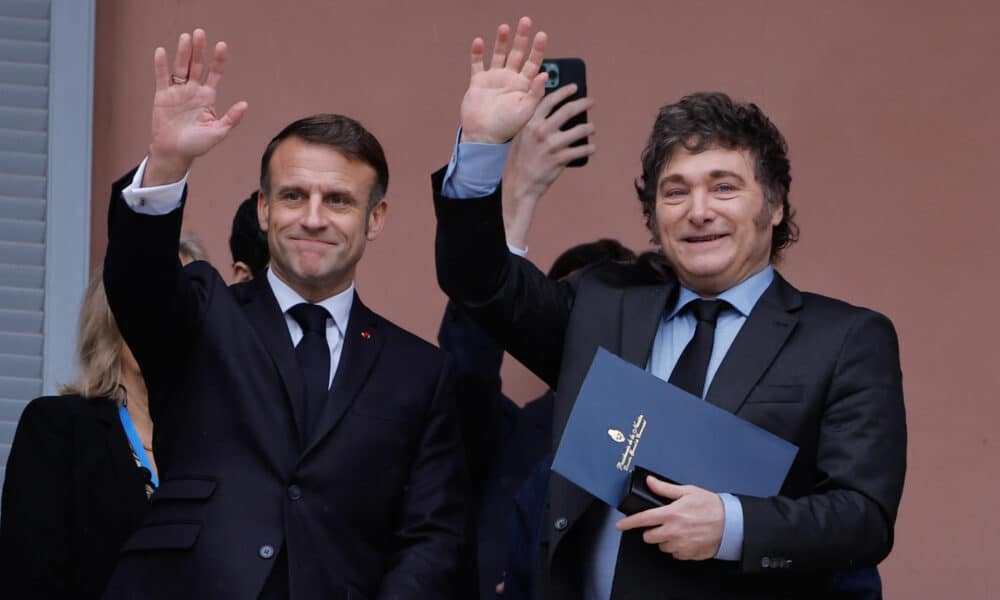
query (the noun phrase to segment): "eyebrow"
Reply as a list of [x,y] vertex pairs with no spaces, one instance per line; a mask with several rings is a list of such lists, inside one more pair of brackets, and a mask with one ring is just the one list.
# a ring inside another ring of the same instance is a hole
[[725,170],[714,170],[709,173],[710,178],[713,179],[732,178],[737,180],[741,183],[745,183],[744,178],[737,173]]
[[275,187],[275,195],[279,195],[289,191],[293,191],[305,194],[306,190],[301,186],[293,184],[286,184]]
[[[744,178],[735,172],[720,169],[718,170],[713,170],[709,172],[709,179],[716,180],[716,179],[731,178],[736,180],[742,184],[746,183]],[[687,178],[680,174],[672,174],[662,178],[659,182],[659,186],[668,183],[687,183]]]
[[[324,199],[331,196],[341,196],[350,199],[353,204],[359,202],[358,198],[348,190],[340,188],[338,189],[325,191],[322,195]],[[305,196],[309,196],[308,190],[303,186],[296,184],[286,184],[278,187],[275,195],[280,195],[283,193],[290,191],[295,191]]]

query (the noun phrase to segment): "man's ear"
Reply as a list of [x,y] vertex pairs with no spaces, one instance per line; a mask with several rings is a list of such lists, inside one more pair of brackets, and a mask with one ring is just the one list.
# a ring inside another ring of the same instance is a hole
[[249,281],[253,279],[253,275],[250,268],[243,261],[238,261],[233,264],[233,282],[237,283]]
[[386,200],[382,199],[368,212],[366,236],[368,241],[374,241],[379,235],[383,229],[388,209],[388,205]]
[[257,208],[258,224],[261,230],[265,232],[268,231],[269,215],[269,202],[263,191],[258,191],[257,196],[258,199],[257,204]]
[[777,205],[776,209],[772,210],[770,220],[772,227],[778,226],[781,222],[784,216],[784,211],[782,205]]

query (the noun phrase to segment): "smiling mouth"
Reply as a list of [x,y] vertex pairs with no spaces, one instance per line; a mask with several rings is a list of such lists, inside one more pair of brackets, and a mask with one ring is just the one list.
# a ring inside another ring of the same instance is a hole
[[316,244],[328,245],[332,245],[332,242],[324,240],[309,238],[292,238],[294,242],[302,243],[306,243],[307,245]]
[[726,236],[726,234],[720,234],[718,235],[714,235],[694,236],[685,238],[684,242],[693,243],[702,243],[715,241],[722,238]]

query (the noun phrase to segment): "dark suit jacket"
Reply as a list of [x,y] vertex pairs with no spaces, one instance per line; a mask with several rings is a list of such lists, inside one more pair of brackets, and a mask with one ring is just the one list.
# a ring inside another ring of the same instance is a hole
[[148,506],[143,479],[135,463],[114,402],[107,398],[85,398],[73,395],[33,399],[22,413],[8,459],[0,519],[0,576],[5,597],[24,599],[99,598],[112,572],[122,543],[138,526]]
[[291,598],[452,598],[463,520],[462,465],[444,354],[380,317],[354,298],[339,365],[327,404],[310,439],[299,439],[296,416],[302,410],[304,387],[287,326],[265,276],[229,288],[209,264],[197,261],[183,270],[176,258],[182,211],[162,216],[138,215],[125,205],[120,192],[133,176],[128,174],[114,185],[109,220],[109,244],[105,264],[105,282],[110,304],[124,337],[137,358],[149,390],[155,449],[161,482],[142,527],[127,542],[109,588],[111,598],[255,598],[283,575],[271,566],[288,569],[275,595],[291,592]]
[[[676,561],[641,541],[641,531],[624,534],[615,580],[613,598],[795,598],[828,596],[832,571],[875,565],[889,553],[905,467],[905,427],[897,340],[891,323],[883,315],[818,295],[801,293],[777,275],[746,321],[715,376],[707,400],[799,446],[799,452],[778,498],[740,497],[744,515],[742,561]],[[505,246],[499,194],[477,201],[442,198],[439,193],[443,170],[432,177],[438,221],[437,248],[439,281],[447,294],[468,309],[507,350],[557,390],[553,440],[558,441],[596,348],[603,346],[642,368],[646,366],[660,318],[676,296],[677,284],[670,272],[647,260],[631,266],[606,265],[583,271],[566,282],[552,282],[525,260],[510,255]],[[594,498],[555,474],[550,487],[541,594],[542,598],[580,598],[582,547],[590,545],[585,524],[596,506]]]

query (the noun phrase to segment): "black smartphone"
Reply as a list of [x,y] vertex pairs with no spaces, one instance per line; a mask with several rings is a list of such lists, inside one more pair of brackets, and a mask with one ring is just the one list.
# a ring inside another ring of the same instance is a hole
[[[587,92],[584,61],[579,58],[556,58],[544,60],[541,67],[548,75],[545,92],[547,94],[571,82],[577,85],[577,91],[567,99],[556,106],[553,112],[566,103],[586,96]],[[585,111],[570,119],[560,129],[566,131],[577,125],[587,122],[587,113]],[[587,156],[569,162],[567,166],[572,167],[582,167],[588,162]],[[580,146],[588,143],[588,138],[582,138],[572,143],[571,146]]]

